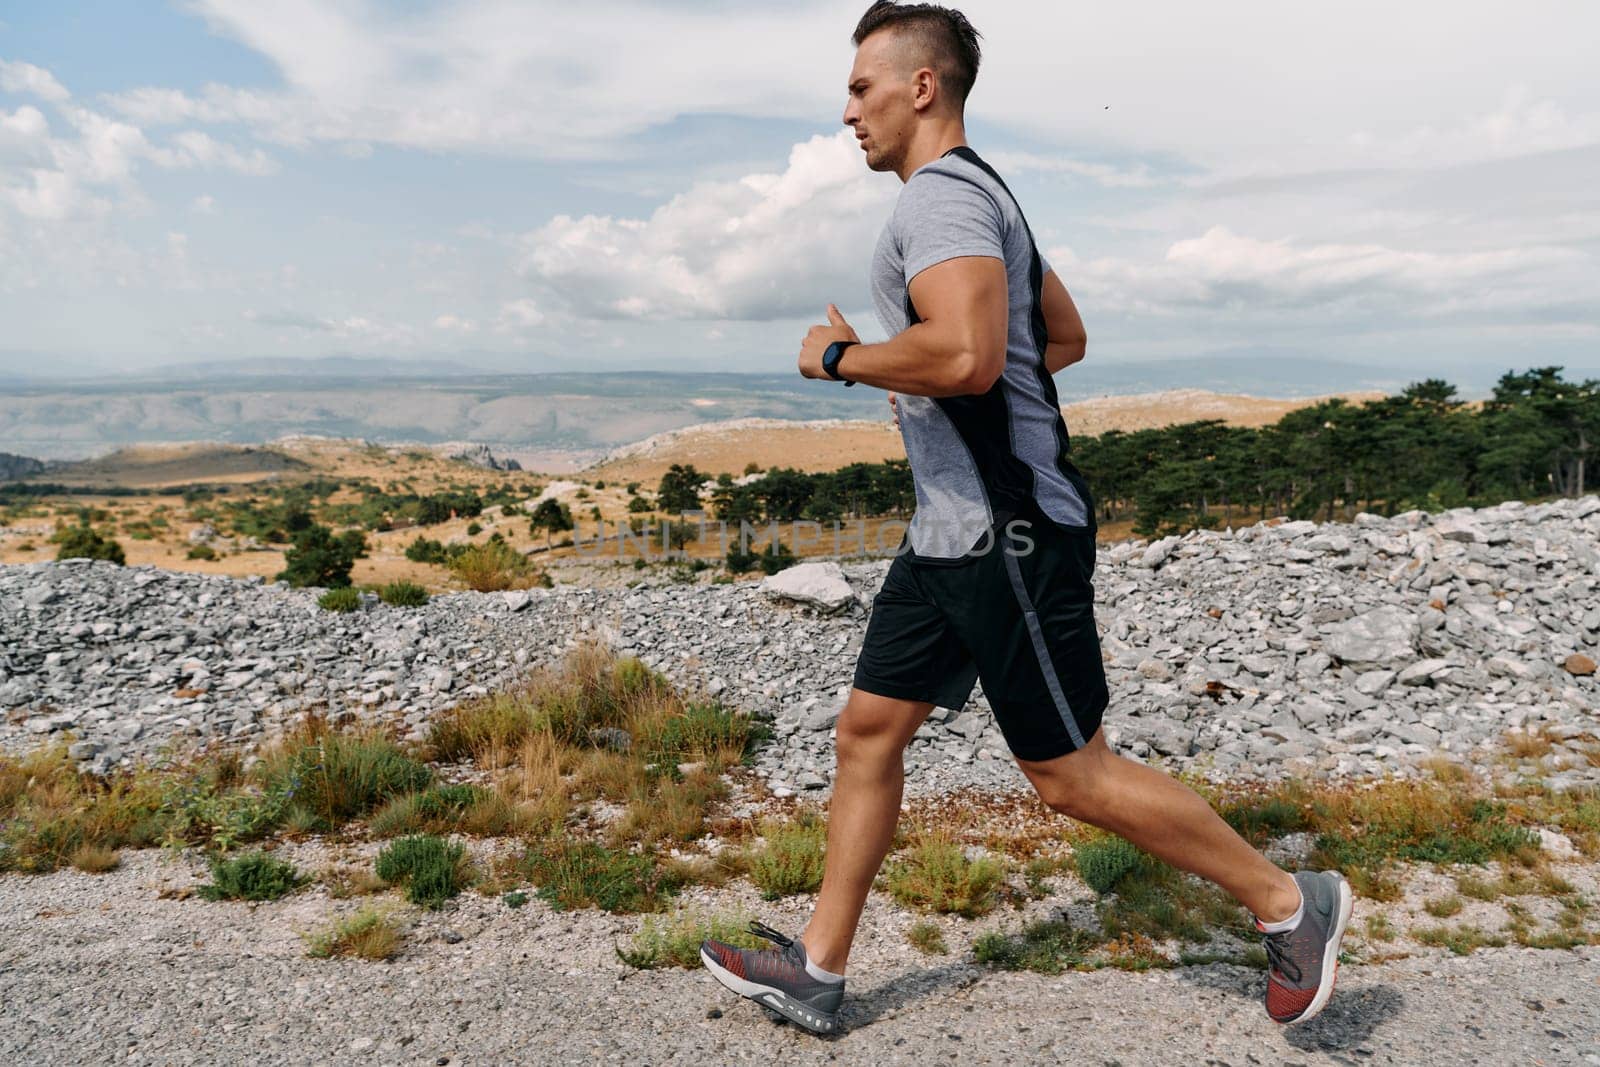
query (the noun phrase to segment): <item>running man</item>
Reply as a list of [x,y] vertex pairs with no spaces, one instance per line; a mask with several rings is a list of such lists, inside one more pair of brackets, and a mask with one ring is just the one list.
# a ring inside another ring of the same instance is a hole
[[960,709],[978,678],[1016,762],[1050,809],[1122,836],[1155,857],[1219,884],[1254,915],[1270,960],[1265,1009],[1279,1023],[1310,1019],[1328,1002],[1354,897],[1338,872],[1288,874],[1259,854],[1190,789],[1160,771],[1113,754],[1099,729],[1108,697],[1093,609],[1096,520],[1092,494],[1072,462],[1052,374],[1084,357],[1085,331],[1068,291],[1039,253],[1022,213],[1000,176],[966,144],[963,110],[980,62],[978,35],[964,15],[938,5],[879,1],[860,20],[843,121],[854,130],[872,171],[894,171],[905,184],[874,252],[870,281],[877,314],[890,341],[864,345],[832,304],[828,324],[810,328],[798,358],[805,377],[858,382],[892,391],[915,486],[917,510],[873,605],[849,698],[836,723],[837,768],[829,811],[825,874],[811,919],[797,940],[753,923],[776,947],[748,951],[709,939],[701,956],[716,979],[818,1033],[837,1031],[849,951],[868,892],[891,844],[903,795],[903,749],[934,706]]

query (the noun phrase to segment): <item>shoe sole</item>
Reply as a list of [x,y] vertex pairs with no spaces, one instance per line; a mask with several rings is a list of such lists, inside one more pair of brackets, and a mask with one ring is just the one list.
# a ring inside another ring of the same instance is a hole
[[725,987],[774,1011],[814,1033],[831,1034],[837,1031],[837,1017],[817,1012],[779,989],[741,978],[719,964],[713,957],[702,948],[700,956],[708,971]]
[[1284,1024],[1304,1022],[1314,1017],[1322,1011],[1331,997],[1335,985],[1339,961],[1339,947],[1353,911],[1354,896],[1351,888],[1342,875],[1338,875],[1339,908],[1337,922],[1330,937],[1325,945],[1321,977],[1316,995],[1304,1011],[1292,1020],[1284,1020]]

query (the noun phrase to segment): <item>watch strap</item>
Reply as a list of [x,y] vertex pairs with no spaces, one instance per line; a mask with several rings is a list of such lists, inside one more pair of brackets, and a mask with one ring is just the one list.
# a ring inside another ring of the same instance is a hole
[[835,341],[830,344],[824,356],[823,365],[825,371],[833,378],[844,382],[847,387],[856,384],[853,380],[846,379],[837,370],[838,364],[842,358],[844,352],[850,347],[860,343],[853,341]]

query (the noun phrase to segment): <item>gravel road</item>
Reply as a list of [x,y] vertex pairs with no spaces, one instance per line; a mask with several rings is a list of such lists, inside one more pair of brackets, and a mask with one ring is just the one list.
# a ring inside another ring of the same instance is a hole
[[[538,900],[514,911],[497,900],[468,895],[444,913],[417,917],[406,952],[392,964],[308,960],[300,934],[357,905],[309,890],[268,906],[162,899],[159,891],[193,883],[196,866],[141,852],[115,874],[0,878],[0,1063],[294,1063],[465,1064],[625,1062],[631,1064],[811,1063],[1344,1064],[1600,1064],[1600,951],[1487,950],[1465,958],[1431,955],[1344,969],[1336,999],[1322,1017],[1300,1027],[1278,1028],[1260,1008],[1262,973],[1220,964],[1141,974],[1098,972],[1049,977],[991,972],[968,963],[963,939],[948,958],[919,957],[903,941],[903,917],[874,900],[865,917],[846,1010],[847,1033],[827,1040],[770,1021],[761,1008],[726,993],[704,971],[632,971],[617,962],[610,947],[637,928],[638,918],[550,911]],[[802,905],[755,905],[781,928],[798,928]]]

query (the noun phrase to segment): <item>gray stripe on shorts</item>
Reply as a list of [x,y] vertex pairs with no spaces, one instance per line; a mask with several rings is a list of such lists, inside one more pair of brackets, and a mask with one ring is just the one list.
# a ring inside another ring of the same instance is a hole
[[1008,550],[1009,544],[1000,547],[1011,583],[1028,628],[1036,656],[1059,715],[1076,748],[1085,748],[1085,742],[1060,684],[1046,645],[1031,598],[1025,587],[1015,555]]

